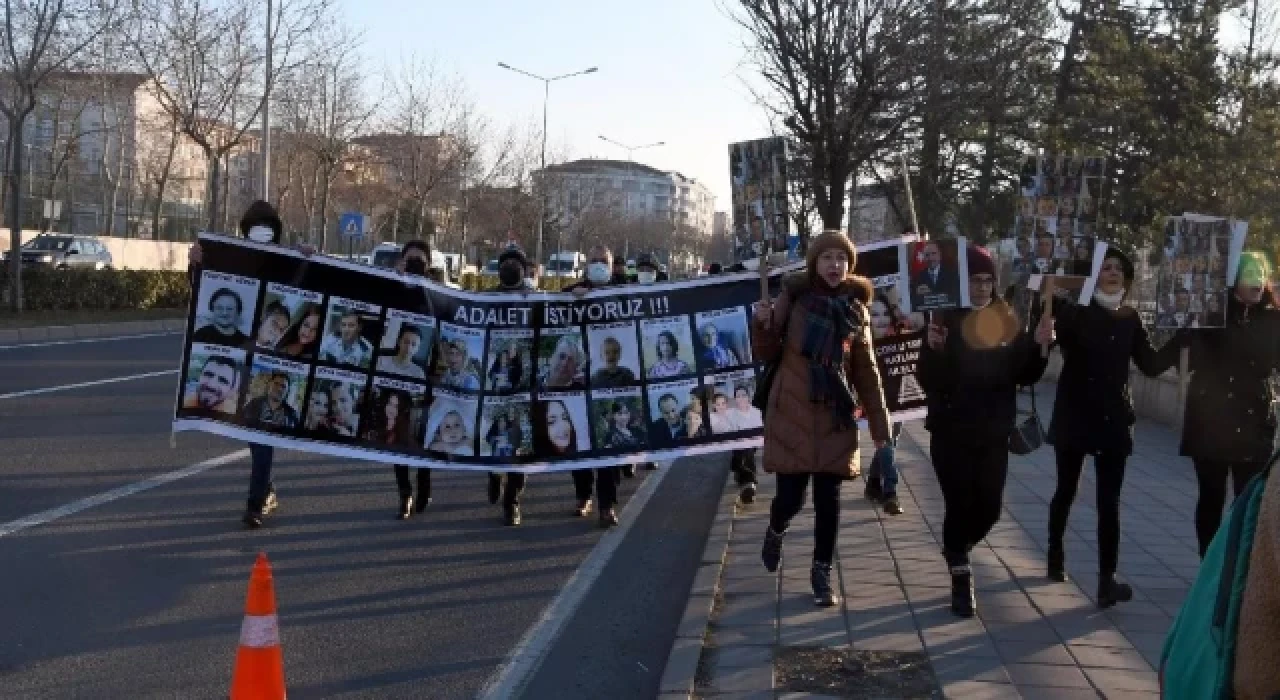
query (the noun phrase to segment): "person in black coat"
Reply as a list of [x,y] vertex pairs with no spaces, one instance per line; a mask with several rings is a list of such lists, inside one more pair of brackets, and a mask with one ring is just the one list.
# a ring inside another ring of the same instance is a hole
[[[490,503],[495,505],[501,500],[503,507],[503,523],[508,526],[519,526],[522,521],[520,498],[527,484],[527,475],[520,472],[509,472],[491,471],[488,475],[487,495]],[[530,263],[523,249],[513,243],[499,256],[499,291],[510,294],[515,293],[528,295],[529,290],[526,281],[530,272]],[[523,376],[522,358],[518,355],[506,368],[510,388],[514,391],[520,389]],[[520,439],[512,439],[512,446],[518,448]],[[520,429],[517,423],[511,433],[518,434]]]
[[1169,344],[1179,349],[1190,348],[1190,377],[1179,453],[1193,460],[1199,488],[1195,520],[1200,556],[1204,555],[1219,526],[1226,498],[1227,477],[1230,473],[1234,494],[1240,494],[1247,483],[1264,468],[1273,450],[1275,424],[1269,375],[1280,367],[1280,311],[1269,283],[1269,265],[1259,253],[1242,254],[1237,284],[1228,301],[1225,328],[1180,330]]
[[1063,358],[1048,439],[1056,451],[1057,485],[1050,507],[1048,577],[1059,582],[1066,581],[1063,536],[1086,456],[1093,455],[1096,474],[1099,563],[1098,603],[1102,608],[1132,599],[1130,586],[1116,581],[1120,532],[1119,505],[1126,461],[1133,449],[1133,429],[1136,419],[1129,386],[1130,360],[1146,375],[1156,377],[1170,368],[1178,355],[1175,348],[1155,350],[1136,310],[1121,304],[1135,275],[1130,259],[1117,248],[1108,248],[1090,305],[1082,306],[1056,299],[1053,304],[1058,344]]
[[972,617],[976,610],[968,552],[987,535],[1000,517],[1003,491],[1008,469],[1008,441],[1016,421],[1017,387],[1036,383],[1048,365],[1038,339],[1046,344],[1052,340],[1052,320],[1046,318],[1033,335],[1022,328],[1007,303],[994,297],[996,270],[990,253],[971,244],[967,251],[972,309],[961,309],[936,315],[918,365],[918,378],[926,394],[928,411],[925,426],[931,433],[930,456],[946,503],[943,530],[944,554],[952,576],[952,612],[962,617]]

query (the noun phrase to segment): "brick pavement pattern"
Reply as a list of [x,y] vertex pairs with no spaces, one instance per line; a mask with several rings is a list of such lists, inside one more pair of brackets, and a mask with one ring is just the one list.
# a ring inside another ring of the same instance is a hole
[[1052,448],[1047,446],[1024,458],[1012,455],[1002,520],[973,553],[979,616],[967,621],[949,612],[949,576],[940,552],[943,500],[927,456],[929,436],[920,421],[905,425],[896,455],[902,476],[898,494],[907,513],[890,517],[864,499],[862,480],[845,484],[836,564],[843,605],[825,610],[814,606],[808,581],[814,516],[808,504],[788,532],[779,574],[768,574],[758,556],[774,487],[772,476],[762,474],[759,499],[753,506],[735,508],[725,563],[718,586],[722,599],[706,631],[714,645],[703,649],[698,697],[775,698],[772,657],[778,647],[841,647],[866,650],[927,652],[942,693],[948,698],[1026,698],[1038,700],[1077,698],[1158,698],[1157,666],[1163,638],[1199,566],[1192,518],[1197,484],[1189,461],[1177,456],[1177,433],[1160,425],[1140,420],[1122,494],[1120,576],[1134,587],[1134,600],[1103,612],[1095,606],[1097,559],[1093,472],[1087,466],[1071,516],[1065,544],[1070,581],[1060,584],[1046,579],[1048,503],[1057,483]]

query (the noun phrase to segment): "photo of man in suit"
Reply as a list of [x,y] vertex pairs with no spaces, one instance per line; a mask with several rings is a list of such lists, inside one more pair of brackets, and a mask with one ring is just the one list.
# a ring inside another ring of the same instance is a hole
[[929,241],[922,246],[921,253],[923,260],[923,267],[911,278],[910,287],[912,302],[912,308],[918,310],[953,307],[959,304],[959,278],[957,272],[952,265],[944,265],[941,247],[937,242]]
[[682,415],[681,407],[677,398],[671,394],[664,394],[659,400],[660,419],[653,421],[650,428],[651,446],[655,448],[671,447],[675,445],[678,440],[682,440],[688,437]]

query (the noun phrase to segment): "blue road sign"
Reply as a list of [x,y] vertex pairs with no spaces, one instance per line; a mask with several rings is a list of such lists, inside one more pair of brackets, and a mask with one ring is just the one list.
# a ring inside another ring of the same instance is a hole
[[365,218],[363,214],[356,212],[346,212],[341,215],[338,221],[339,233],[344,237],[350,239],[362,239],[365,234]]

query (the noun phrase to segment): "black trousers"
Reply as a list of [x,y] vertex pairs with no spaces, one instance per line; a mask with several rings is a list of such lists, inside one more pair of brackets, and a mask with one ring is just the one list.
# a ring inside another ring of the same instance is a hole
[[730,467],[737,485],[758,484],[757,469],[754,449],[732,450]]
[[931,436],[930,456],[944,499],[943,543],[948,564],[952,566],[967,565],[969,551],[986,536],[1000,519],[1008,466],[1008,441],[976,440],[966,436],[955,436],[936,433]]
[[[1094,456],[1096,487],[1097,530],[1100,576],[1113,575],[1117,570],[1120,533],[1119,508],[1127,455],[1111,453],[1099,453]],[[1057,471],[1057,486],[1050,505],[1049,542],[1051,547],[1061,548],[1070,510],[1075,498],[1086,455],[1083,451],[1055,448]]]
[[504,507],[511,507],[519,505],[519,500],[527,482],[527,474],[515,472],[508,473],[490,472],[489,479],[500,484],[504,476],[506,477],[505,487],[502,491],[502,503]]
[[811,478],[813,483],[813,499],[815,515],[815,539],[813,553],[814,562],[828,564],[832,563],[839,528],[841,476],[821,473],[776,474],[776,494],[772,502],[770,512],[770,528],[776,533],[784,533],[804,505],[807,489]]
[[1195,522],[1200,556],[1203,558],[1220,525],[1226,498],[1227,477],[1229,472],[1231,478],[1234,496],[1238,497],[1250,480],[1264,469],[1265,462],[1227,462],[1196,459],[1193,461],[1199,487],[1199,492],[1195,512]]
[[597,499],[597,507],[601,510],[612,508],[617,505],[617,489],[621,476],[619,467],[605,467],[594,469],[580,469],[571,471],[575,487],[576,496],[579,501],[584,501],[592,498],[593,486],[598,490]]
[[[407,498],[413,496],[413,491],[409,475],[410,467],[403,465],[395,465],[394,471],[400,498]],[[416,468],[417,476],[418,492],[417,499],[431,498],[431,470],[427,468]]]

